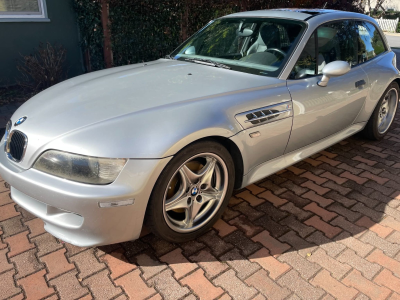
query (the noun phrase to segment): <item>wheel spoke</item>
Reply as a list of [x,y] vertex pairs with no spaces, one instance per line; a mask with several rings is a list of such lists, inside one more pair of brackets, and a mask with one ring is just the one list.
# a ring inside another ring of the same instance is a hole
[[385,124],[386,120],[386,115],[382,117],[378,126],[378,128],[380,128]]
[[186,195],[186,184],[183,184],[183,185],[179,191],[165,204],[165,210],[168,211],[173,210],[179,208],[187,208],[188,206],[188,198]]
[[179,170],[179,171],[184,180],[188,186],[192,184],[198,183],[197,182],[201,176],[195,173],[191,170],[185,165]]
[[186,209],[186,216],[184,221],[186,229],[192,227],[196,217],[198,214],[203,204],[204,203],[200,203],[194,200],[191,206]]
[[181,197],[174,200],[170,201],[166,204],[165,205],[165,210],[168,211],[180,208],[185,208],[185,210],[188,206],[188,197]]
[[205,188],[207,191],[207,188],[211,187],[211,183],[212,177],[213,176],[216,164],[216,160],[215,158],[212,158],[208,159],[206,164],[201,171],[199,175],[201,176],[200,183],[202,185],[206,185],[206,188]]
[[203,204],[208,202],[210,201],[219,200],[219,199],[221,196],[221,192],[216,189],[211,187],[207,190],[203,192],[202,191],[201,197],[202,195],[202,202]]

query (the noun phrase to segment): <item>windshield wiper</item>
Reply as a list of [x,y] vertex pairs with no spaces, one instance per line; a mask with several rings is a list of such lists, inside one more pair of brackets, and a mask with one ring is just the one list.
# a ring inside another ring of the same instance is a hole
[[200,64],[207,65],[215,67],[222,68],[230,70],[232,68],[224,64],[212,61],[213,60],[205,59],[188,59],[190,58],[184,60]]
[[174,60],[176,59],[170,56],[171,55],[167,55],[166,54],[165,59],[169,59]]

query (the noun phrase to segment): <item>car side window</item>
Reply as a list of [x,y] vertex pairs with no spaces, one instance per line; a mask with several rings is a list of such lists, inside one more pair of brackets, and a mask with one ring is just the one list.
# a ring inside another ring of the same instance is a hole
[[290,78],[293,79],[298,79],[307,77],[309,75],[316,75],[316,43],[315,34],[314,32],[305,46],[295,66],[291,73]]
[[358,43],[359,63],[361,63],[369,60],[386,51],[386,48],[380,33],[374,25],[368,22],[357,21],[358,37],[357,36]]
[[[358,64],[358,57],[356,40],[357,34],[357,25],[354,21],[348,20],[325,24],[317,29],[318,35],[318,50],[320,57],[320,66],[325,65],[331,62],[339,60],[348,62],[350,66],[354,66]],[[322,68],[319,68],[318,74],[322,74]]]
[[[356,22],[349,20],[344,20],[325,24],[319,27],[314,33],[306,45],[299,59],[294,68],[290,77],[292,79],[298,79],[306,77],[310,75],[315,75],[322,74],[322,70],[328,63],[339,60],[346,61],[352,66],[358,65],[358,56],[356,38],[358,34]],[[315,38],[315,34],[317,34],[317,38]],[[317,48],[319,52],[315,52]]]

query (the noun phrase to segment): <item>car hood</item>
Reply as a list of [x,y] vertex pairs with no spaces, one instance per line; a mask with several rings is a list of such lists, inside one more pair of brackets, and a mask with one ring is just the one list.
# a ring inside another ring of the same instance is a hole
[[[201,101],[230,93],[249,90],[264,86],[282,84],[281,80],[181,61],[161,59],[153,62],[132,65],[99,71],[76,77],[54,86],[40,93],[29,100],[16,111],[12,118],[13,123],[21,117],[26,116],[27,120],[17,128],[25,133],[28,137],[29,141],[27,154],[45,148],[44,145],[63,136],[68,135],[106,121],[118,119],[131,119],[141,115],[151,116],[155,110],[161,109],[170,113],[175,107],[192,102]],[[118,132],[118,125],[114,130]]]

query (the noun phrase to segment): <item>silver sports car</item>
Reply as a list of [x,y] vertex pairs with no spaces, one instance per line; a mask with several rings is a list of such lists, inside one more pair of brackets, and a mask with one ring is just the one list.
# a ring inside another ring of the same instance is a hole
[[392,124],[399,101],[400,72],[396,68],[396,58],[374,19],[360,14],[329,10],[279,9],[237,13],[213,20],[164,59],[94,72],[65,81],[33,97],[15,112],[0,143],[0,175],[10,184],[12,200],[44,221],[46,230],[61,240],[80,246],[89,246],[121,242],[138,238],[144,222],[157,235],[169,241],[180,242],[192,239],[203,233],[218,220],[226,207],[234,189],[239,189],[270,175],[360,131],[369,139],[382,139]]

